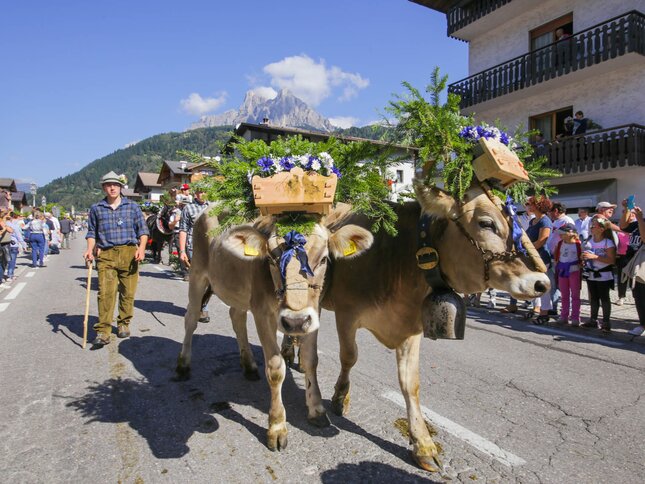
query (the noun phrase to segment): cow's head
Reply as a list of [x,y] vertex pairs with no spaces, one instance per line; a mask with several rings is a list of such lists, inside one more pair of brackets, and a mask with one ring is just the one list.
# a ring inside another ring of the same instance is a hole
[[507,215],[502,212],[500,201],[486,193],[480,186],[473,185],[465,195],[461,204],[445,192],[436,188],[429,187],[419,182],[415,184],[416,194],[423,211],[438,219],[433,237],[439,253],[441,270],[451,287],[462,293],[472,293],[481,292],[490,287],[506,291],[516,298],[523,299],[538,297],[550,288],[549,280],[545,273],[546,269],[528,239],[524,238],[530,255],[525,256],[516,252],[512,236],[512,229]]
[[323,292],[326,272],[328,268],[330,259],[349,258],[359,255],[372,245],[373,235],[367,230],[356,225],[347,225],[332,233],[327,227],[324,219],[315,225],[312,233],[306,236],[292,232],[284,236],[277,236],[273,219],[268,218],[254,226],[244,226],[236,227],[227,234],[223,244],[228,250],[244,260],[260,259],[267,260],[274,287],[274,293],[266,296],[271,297],[277,295],[279,302],[277,328],[285,334],[296,336],[315,331],[319,328],[319,305]]

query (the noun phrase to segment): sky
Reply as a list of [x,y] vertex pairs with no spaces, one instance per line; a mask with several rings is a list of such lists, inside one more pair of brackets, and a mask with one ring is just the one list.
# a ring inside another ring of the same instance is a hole
[[454,82],[467,77],[467,43],[446,37],[446,16],[406,0],[250,0],[237,2],[206,0],[111,0],[106,2],[63,0],[28,0],[4,3],[0,27],[0,176],[43,185],[54,179],[75,172],[95,160],[150,136],[166,132],[182,132],[202,115],[237,109],[250,89],[269,97],[285,87],[340,127],[367,125],[382,118],[387,103],[404,90],[401,84],[404,80],[423,90],[435,65]]

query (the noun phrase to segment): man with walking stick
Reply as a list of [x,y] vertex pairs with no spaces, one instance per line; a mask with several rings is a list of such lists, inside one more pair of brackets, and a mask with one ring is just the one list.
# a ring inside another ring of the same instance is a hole
[[121,190],[126,182],[125,175],[118,175],[112,171],[101,177],[101,184],[106,197],[91,207],[88,218],[87,247],[84,256],[86,263],[91,264],[95,257],[97,261],[98,283],[98,300],[99,322],[93,327],[97,334],[94,340],[92,349],[99,349],[110,342],[117,292],[119,296],[117,326],[119,339],[131,336],[129,327],[134,311],[134,297],[138,281],[138,263],[144,259],[145,249],[149,234],[143,215],[138,205],[121,195]]

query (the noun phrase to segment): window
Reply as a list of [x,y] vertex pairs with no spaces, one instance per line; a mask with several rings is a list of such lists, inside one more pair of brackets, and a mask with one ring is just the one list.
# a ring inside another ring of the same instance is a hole
[[[562,34],[566,37],[573,35],[573,16],[571,12],[569,14],[549,22],[529,32],[529,46],[531,51],[539,49],[557,41],[558,40],[558,34]],[[559,28],[563,31],[558,32]]]
[[404,179],[404,171],[402,170],[397,170],[396,173],[396,183],[403,183]]
[[565,129],[565,119],[568,117],[573,117],[573,107],[569,106],[564,108],[530,117],[529,120],[529,125],[530,129],[536,129],[540,131],[544,137],[546,141],[550,141],[554,139],[558,136],[564,136],[568,135]]

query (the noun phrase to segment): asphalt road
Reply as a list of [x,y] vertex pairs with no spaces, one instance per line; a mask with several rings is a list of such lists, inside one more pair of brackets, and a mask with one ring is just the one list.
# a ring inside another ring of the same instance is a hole
[[[641,483],[645,471],[645,336],[634,340],[618,331],[606,338],[595,331],[537,326],[487,310],[470,312],[465,341],[423,341],[421,353],[421,396],[428,423],[436,430],[445,466],[444,474],[429,474],[415,467],[410,458],[393,351],[383,347],[367,332],[359,333],[359,360],[352,374],[352,411],[344,418],[330,414],[332,426],[321,430],[307,424],[302,374],[290,370],[282,390],[290,433],[288,449],[272,453],[265,445],[269,391],[265,379],[251,383],[242,377],[237,348],[225,306],[215,299],[211,303],[211,324],[200,324],[194,340],[192,380],[173,382],[175,363],[183,336],[183,319],[188,284],[174,278],[168,266],[142,265],[131,339],[113,341],[99,352],[80,349],[87,273],[81,258],[84,241],[74,240],[72,249],[50,259],[47,268],[33,270],[21,263],[19,279],[0,292],[0,480],[4,482],[326,482],[345,482]],[[320,335],[319,381],[327,409],[339,369],[337,340],[332,313],[323,313]],[[250,336],[257,362],[262,363],[261,349],[250,317]],[[96,296],[92,291],[90,327],[96,319]]]

